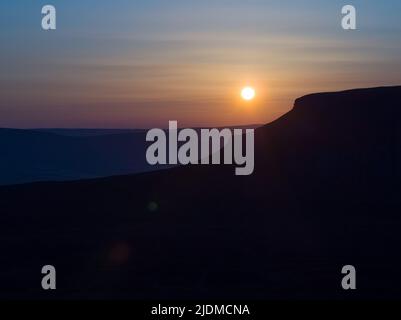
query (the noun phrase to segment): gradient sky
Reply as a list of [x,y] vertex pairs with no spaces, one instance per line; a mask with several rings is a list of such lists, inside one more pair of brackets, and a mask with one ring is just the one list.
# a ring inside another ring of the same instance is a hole
[[[92,0],[71,1],[61,0],[34,1],[30,0],[0,0],[0,127],[34,128],[45,127],[132,128],[166,126],[168,120],[178,120],[180,126],[217,126],[269,122],[289,110],[298,96],[313,92],[375,86],[401,84],[401,0],[363,0],[357,1],[317,0],[200,0],[196,1],[180,0],[116,0],[112,1]],[[358,10],[358,31],[344,31],[341,27],[341,6],[352,3]],[[57,31],[46,32],[41,29],[41,7],[47,3],[57,7]],[[239,99],[239,90],[246,85],[253,85],[257,91],[257,98],[249,104]]]

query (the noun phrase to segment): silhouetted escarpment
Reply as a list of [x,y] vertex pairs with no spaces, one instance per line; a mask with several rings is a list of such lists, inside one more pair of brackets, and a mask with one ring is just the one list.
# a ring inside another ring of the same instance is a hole
[[[255,173],[250,176],[235,176],[232,166],[190,166],[136,175],[60,183],[40,183],[0,188],[0,231],[2,235],[1,252],[0,295],[9,297],[110,298],[285,298],[345,299],[352,298],[400,298],[401,276],[401,233],[400,135],[401,87],[386,87],[309,95],[296,100],[294,109],[275,121],[255,130]],[[46,264],[55,264],[59,277],[57,291],[50,294],[40,291],[40,267]],[[350,263],[357,268],[358,290],[346,293],[341,287],[341,267]]]

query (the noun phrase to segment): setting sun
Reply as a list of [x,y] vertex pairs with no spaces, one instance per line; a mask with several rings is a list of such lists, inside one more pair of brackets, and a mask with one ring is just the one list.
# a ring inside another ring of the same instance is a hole
[[249,101],[253,99],[254,99],[255,95],[256,94],[254,89],[251,87],[244,87],[241,92],[241,97],[245,100]]

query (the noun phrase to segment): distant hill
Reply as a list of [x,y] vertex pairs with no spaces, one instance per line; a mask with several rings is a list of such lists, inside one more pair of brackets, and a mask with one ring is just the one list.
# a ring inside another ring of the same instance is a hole
[[[401,298],[401,233],[401,161],[401,87],[386,87],[309,95],[296,100],[294,108],[281,118],[255,130],[255,170],[252,176],[235,176],[232,166],[189,166],[139,174],[80,181],[0,187],[0,230],[3,240],[0,244],[0,296],[47,298],[204,298],[313,299]],[[57,291],[49,294],[39,290],[40,266],[54,263],[60,278]],[[341,289],[341,267],[349,263],[357,268],[357,291],[346,292]]]
[[104,135],[117,134],[142,133],[142,134],[148,130],[140,129],[75,129],[53,128],[49,128],[47,129],[33,129],[33,131],[39,132],[54,133],[59,135],[68,136],[95,136]]
[[[149,130],[145,129],[76,129],[48,128],[46,129],[32,129],[35,131],[40,132],[55,133],[60,135],[69,136],[92,136],[103,135],[116,134],[139,133],[145,133]],[[256,128],[262,126],[261,124],[248,124],[250,125],[236,126],[227,126],[232,129],[236,128],[240,129],[251,128]],[[166,127],[169,125],[166,123]]]
[[58,181],[79,179],[140,172],[156,169],[147,165],[144,150],[146,150],[145,131],[110,134],[82,134],[70,132],[70,134],[57,134],[53,132],[29,130],[0,129],[0,151],[2,155],[0,159],[0,185],[52,180]]
[[[36,129],[32,130],[0,129],[0,185],[18,184],[39,181],[62,181],[83,179],[135,173],[164,169],[169,167],[150,166],[146,160],[146,148],[150,145],[145,141],[147,130],[139,129]],[[245,126],[251,128],[257,127],[257,125]],[[230,128],[243,128],[240,126],[234,126]]]

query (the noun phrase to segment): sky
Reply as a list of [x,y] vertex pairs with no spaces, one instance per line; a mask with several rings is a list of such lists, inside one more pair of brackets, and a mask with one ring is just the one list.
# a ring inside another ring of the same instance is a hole
[[[67,1],[63,0],[0,0],[0,127],[27,128],[134,128],[166,127],[169,120],[177,120],[180,126],[211,126],[240,125],[270,122],[291,109],[296,98],[309,93],[365,87],[401,84],[401,0],[358,0],[346,2],[335,0],[192,0],[116,0],[112,1],[96,0]],[[41,8],[48,3],[57,8],[57,31],[43,31],[41,27]],[[341,7],[347,4],[355,5],[357,12],[357,30],[346,31],[341,28]],[[240,98],[240,89],[248,84],[256,89],[256,98],[248,103]]]

